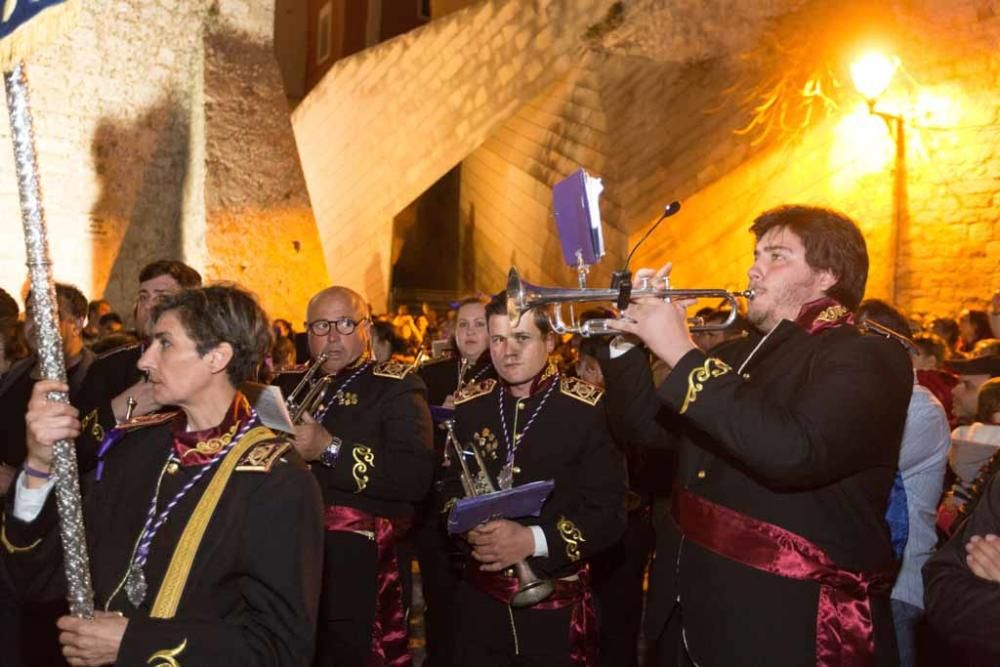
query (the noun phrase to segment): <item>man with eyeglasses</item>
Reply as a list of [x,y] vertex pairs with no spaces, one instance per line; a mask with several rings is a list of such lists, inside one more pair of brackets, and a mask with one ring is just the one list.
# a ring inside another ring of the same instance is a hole
[[[315,665],[364,665],[378,658],[388,665],[404,659],[408,652],[405,613],[409,600],[402,587],[409,563],[399,563],[393,545],[396,536],[412,519],[415,504],[428,493],[433,469],[432,430],[425,385],[409,366],[391,361],[376,364],[370,354],[371,323],[364,299],[346,287],[330,287],[316,294],[308,304],[306,325],[310,354],[315,362],[322,357],[320,372],[313,377],[316,383],[329,376],[327,391],[311,412],[303,415],[295,433],[295,447],[310,465],[322,489],[325,507],[326,545],[315,658]],[[275,381],[288,396],[302,378],[302,372],[280,373]]]

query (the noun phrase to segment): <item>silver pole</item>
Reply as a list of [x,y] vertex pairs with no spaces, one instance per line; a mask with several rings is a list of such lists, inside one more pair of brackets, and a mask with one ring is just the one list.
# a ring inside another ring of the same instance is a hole
[[[33,135],[33,126],[25,67],[23,60],[4,76],[26,248],[27,262],[33,299],[32,309],[42,375],[45,379],[67,381],[62,343],[57,323],[58,315],[54,283],[51,275],[46,228]],[[61,440],[54,445],[53,469],[57,507],[59,515],[69,607],[72,615],[88,618],[93,617],[94,605],[83,519],[76,454],[73,440]],[[49,399],[65,403],[69,402],[67,394],[60,392],[50,394]]]

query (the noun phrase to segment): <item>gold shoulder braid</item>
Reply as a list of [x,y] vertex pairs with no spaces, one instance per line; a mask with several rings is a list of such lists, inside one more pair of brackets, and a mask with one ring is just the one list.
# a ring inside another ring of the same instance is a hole
[[491,393],[495,387],[497,383],[496,379],[491,378],[476,382],[471,381],[467,383],[454,394],[454,402],[455,406],[468,401]]
[[291,443],[280,441],[260,443],[250,450],[239,460],[235,469],[238,472],[269,472],[273,466],[281,457],[287,451],[291,448]]
[[560,390],[562,394],[573,398],[592,406],[596,405],[603,395],[604,391],[602,388],[575,377],[563,377],[560,382]]
[[357,486],[356,493],[361,493],[367,486],[369,479],[368,472],[369,468],[374,468],[374,453],[372,449],[366,446],[360,445],[356,445],[353,450],[352,454],[355,462],[352,469],[352,473]]
[[720,360],[710,356],[703,365],[694,369],[689,373],[688,380],[688,390],[684,401],[680,410],[680,414],[684,414],[690,405],[696,401],[698,395],[704,388],[704,384],[708,379],[721,376],[731,372],[732,368]]
[[186,525],[172,555],[168,568],[158,592],[150,613],[151,618],[173,618],[175,614],[202,539],[219,501],[238,462],[244,454],[262,441],[275,439],[275,433],[266,427],[259,426],[253,428],[245,434],[223,458]]
[[401,379],[405,377],[412,368],[412,366],[398,361],[389,360],[374,365],[372,372],[375,376],[397,379]]
[[570,520],[562,515],[557,523],[557,529],[561,537],[566,543],[566,552],[567,556],[571,562],[577,562],[581,557],[578,544],[586,541],[582,534],[582,531]]
[[174,648],[161,650],[153,653],[146,663],[152,667],[180,667],[180,663],[176,658],[186,649],[187,639],[184,639],[181,644]]

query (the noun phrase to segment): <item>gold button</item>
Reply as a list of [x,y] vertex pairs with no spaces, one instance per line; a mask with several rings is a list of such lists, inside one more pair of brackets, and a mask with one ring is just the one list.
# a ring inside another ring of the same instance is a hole
[[521,473],[521,469],[517,466],[513,466],[512,469],[512,474],[519,474]]
[[751,377],[749,373],[746,372],[742,374],[742,378],[745,380],[749,381]]
[[175,462],[170,462],[167,467],[167,472],[172,475],[176,473],[179,469],[179,465]]
[[697,475],[698,479],[703,479],[705,478],[707,474],[705,470],[698,470]]
[[524,404],[522,401],[518,401],[517,404],[517,409],[524,409]]

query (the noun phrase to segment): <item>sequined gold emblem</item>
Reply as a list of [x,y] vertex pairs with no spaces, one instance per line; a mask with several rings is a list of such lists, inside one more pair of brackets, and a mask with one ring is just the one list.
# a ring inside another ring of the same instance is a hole
[[487,427],[473,435],[482,456],[488,456],[493,460],[497,460],[499,443],[495,434]]
[[557,523],[557,529],[560,536],[566,544],[566,552],[567,556],[571,562],[576,562],[582,557],[579,548],[579,544],[586,541],[582,534],[582,531],[570,520],[562,515]]
[[732,371],[731,367],[715,357],[711,357],[707,359],[703,365],[694,369],[689,373],[688,380],[688,390],[684,401],[680,410],[680,414],[684,414],[690,405],[696,401],[698,395],[704,388],[704,384],[708,379],[722,376]]

